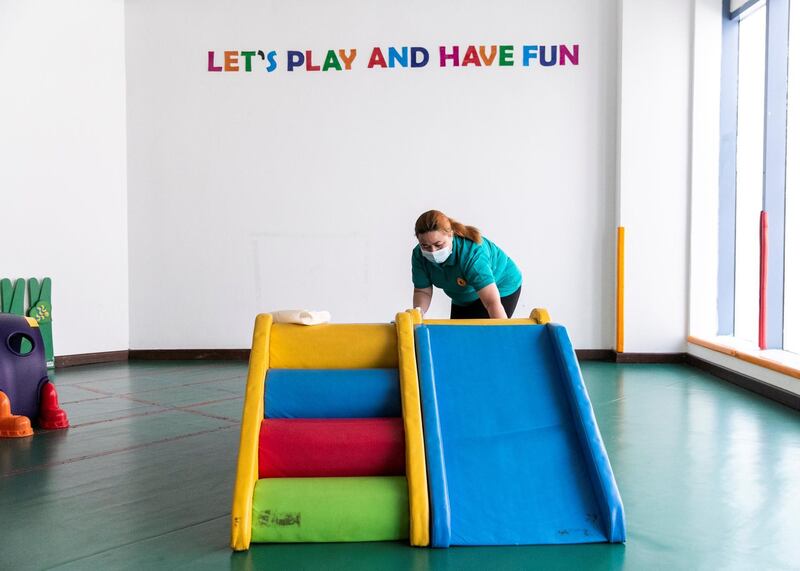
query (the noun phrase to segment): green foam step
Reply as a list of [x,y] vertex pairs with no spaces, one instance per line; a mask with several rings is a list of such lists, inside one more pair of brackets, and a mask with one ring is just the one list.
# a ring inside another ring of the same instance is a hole
[[258,480],[254,489],[252,524],[252,542],[346,542],[383,541],[407,539],[409,526],[407,480],[402,476],[386,477],[296,478],[270,478]]

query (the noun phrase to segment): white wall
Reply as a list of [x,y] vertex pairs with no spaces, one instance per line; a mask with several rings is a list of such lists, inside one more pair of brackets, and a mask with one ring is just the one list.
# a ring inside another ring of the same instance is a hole
[[690,317],[689,334],[707,338],[717,335],[717,298],[719,194],[720,106],[721,56],[722,29],[721,18],[722,8],[718,0],[695,0],[694,35],[693,104],[692,114],[691,211]]
[[129,345],[126,167],[124,10],[122,0],[30,1],[0,0],[0,197],[0,277],[51,277],[53,281],[53,314],[54,346],[56,355],[127,349]]
[[621,36],[619,114],[619,177],[618,222],[626,228],[625,291],[625,352],[682,352],[686,350],[688,311],[688,219],[690,168],[690,124],[693,0],[621,0]]
[[[542,305],[570,329],[576,348],[612,347],[616,160],[617,2],[552,1],[367,3],[358,1],[238,2],[235,8],[208,0],[140,0],[126,3],[129,204],[132,348],[249,347],[252,319],[257,312],[298,306],[330,309],[338,322],[387,321],[411,303],[410,260],[413,222],[420,212],[435,207],[480,228],[518,261],[526,277],[518,316]],[[685,100],[649,127],[668,129],[667,141],[649,155],[630,146],[661,141],[632,134],[626,122],[624,151],[651,165],[684,149],[683,161],[641,199],[666,203],[678,222],[664,223],[634,195],[651,178],[643,172],[625,172],[632,211],[641,208],[643,220],[631,225],[631,266],[651,259],[650,246],[667,255],[668,268],[685,262],[686,252],[670,255],[675,240],[685,236],[687,116]],[[371,46],[518,43],[581,43],[580,67],[467,69],[369,70],[362,68]],[[361,66],[348,73],[207,73],[207,50],[322,49],[358,47]],[[672,27],[666,32],[627,25],[633,58],[643,41],[656,37],[669,67],[652,73],[655,84],[641,92],[633,85],[646,77],[623,79],[633,111],[627,121],[647,120],[651,102],[673,105],[656,89],[687,95],[688,40],[683,1],[673,10],[660,3]],[[670,294],[670,305],[649,314],[660,321],[632,326],[633,346],[671,351],[684,318],[685,265],[655,289]],[[652,271],[652,263],[631,279],[634,313],[653,299],[643,277]],[[434,314],[445,315],[448,305],[438,291]],[[683,199],[658,199],[666,191],[682,194]],[[642,237],[652,225],[659,231],[654,238]],[[637,18],[655,23],[642,7]]]
[[[626,351],[684,351],[688,303],[688,188],[716,184],[710,164],[717,126],[709,90],[719,69],[712,50],[696,56],[692,72],[692,41],[713,44],[691,20],[713,25],[713,0],[569,2],[439,3],[384,4],[300,2],[282,5],[243,1],[235,11],[210,2],[137,0],[133,2],[13,2],[0,0],[0,57],[5,66],[2,84],[25,88],[0,90],[0,188],[3,194],[2,237],[22,235],[29,223],[16,214],[41,205],[56,214],[19,249],[2,248],[2,275],[53,276],[57,355],[132,348],[247,347],[252,319],[256,312],[295,306],[329,308],[337,321],[385,321],[410,303],[409,257],[414,217],[433,206],[480,227],[521,263],[526,279],[518,316],[542,305],[570,329],[577,348],[607,348],[613,345],[614,225],[627,226]],[[576,68],[425,69],[382,72],[362,68],[372,45],[421,45],[536,42],[581,44],[581,65]],[[211,74],[205,70],[207,49],[325,49],[358,47],[361,66],[348,73]],[[710,287],[692,289],[692,324],[714,322]],[[713,198],[694,192],[692,233],[699,235],[703,215],[714,211]],[[714,273],[696,248],[692,248],[692,280],[713,286]],[[35,53],[58,54],[60,65],[35,60]],[[446,315],[448,304],[439,292],[433,314]],[[691,78],[709,88],[691,93]],[[126,207],[126,120],[128,194]]]

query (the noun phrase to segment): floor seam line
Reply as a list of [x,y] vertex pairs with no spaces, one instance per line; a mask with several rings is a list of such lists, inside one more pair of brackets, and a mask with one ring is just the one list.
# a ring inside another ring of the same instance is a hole
[[82,461],[109,456],[115,454],[139,450],[150,446],[163,444],[180,440],[196,436],[204,435],[235,428],[236,424],[231,426],[225,426],[164,439],[151,442],[136,446],[131,446],[95,454],[86,455],[57,462],[38,465],[33,467],[16,470],[0,475],[0,480],[18,476],[46,469],[49,469]]
[[71,559],[57,564],[49,569],[55,569],[81,561],[95,557],[123,548],[167,536],[220,519],[230,517],[230,514],[223,514],[203,521],[193,523],[156,535],[143,538],[116,546],[88,555]]

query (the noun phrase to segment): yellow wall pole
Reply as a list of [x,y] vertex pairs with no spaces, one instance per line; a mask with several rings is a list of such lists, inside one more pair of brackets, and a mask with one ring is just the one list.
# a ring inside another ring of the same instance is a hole
[[616,292],[616,352],[620,353],[624,352],[624,255],[625,249],[624,245],[625,239],[625,228],[621,226],[617,228],[617,269]]

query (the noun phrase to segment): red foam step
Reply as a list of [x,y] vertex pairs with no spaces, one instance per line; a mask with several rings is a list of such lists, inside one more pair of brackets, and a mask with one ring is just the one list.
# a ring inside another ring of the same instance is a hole
[[278,477],[329,477],[405,475],[405,445],[402,418],[365,418],[361,419],[266,419],[262,421],[259,443],[259,478]]

